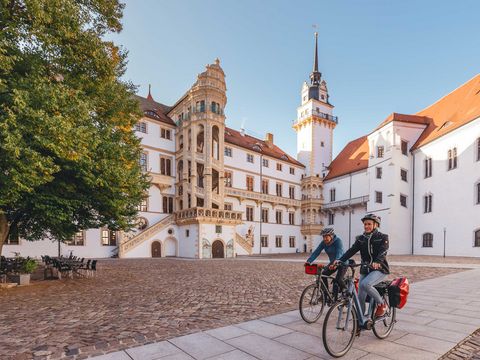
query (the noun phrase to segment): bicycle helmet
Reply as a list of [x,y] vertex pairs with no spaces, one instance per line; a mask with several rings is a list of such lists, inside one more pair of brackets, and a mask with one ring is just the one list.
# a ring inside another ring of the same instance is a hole
[[321,231],[320,235],[322,236],[329,235],[334,236],[334,229],[332,228],[325,228]]
[[366,220],[371,220],[377,223],[377,224],[379,227],[381,223],[381,219],[380,217],[376,215],[371,213],[364,216],[361,220],[363,223]]

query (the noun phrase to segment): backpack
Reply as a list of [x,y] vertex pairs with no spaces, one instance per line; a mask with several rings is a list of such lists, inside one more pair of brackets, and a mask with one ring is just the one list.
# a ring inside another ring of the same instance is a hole
[[409,292],[409,283],[407,277],[400,277],[393,280],[388,287],[388,293],[390,305],[391,306],[401,309],[405,306]]

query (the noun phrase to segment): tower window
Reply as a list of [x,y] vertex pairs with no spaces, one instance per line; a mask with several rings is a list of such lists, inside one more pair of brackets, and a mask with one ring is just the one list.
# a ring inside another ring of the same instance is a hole
[[322,140],[321,145],[321,147],[324,147],[324,142]]

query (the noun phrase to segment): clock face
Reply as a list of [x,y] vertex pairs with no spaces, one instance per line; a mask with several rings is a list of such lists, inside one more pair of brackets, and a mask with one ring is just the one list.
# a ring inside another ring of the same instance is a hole
[[142,217],[140,217],[137,221],[137,227],[139,230],[143,230],[147,228],[148,223],[146,219]]

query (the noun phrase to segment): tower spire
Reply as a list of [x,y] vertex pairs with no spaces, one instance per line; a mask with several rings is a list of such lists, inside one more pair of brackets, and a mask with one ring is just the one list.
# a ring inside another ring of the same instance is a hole
[[315,44],[314,59],[313,70],[310,76],[312,86],[313,85],[319,85],[321,80],[321,74],[318,70],[318,32],[315,32]]
[[147,99],[153,101],[153,98],[151,94],[151,84],[149,84],[149,89]]

